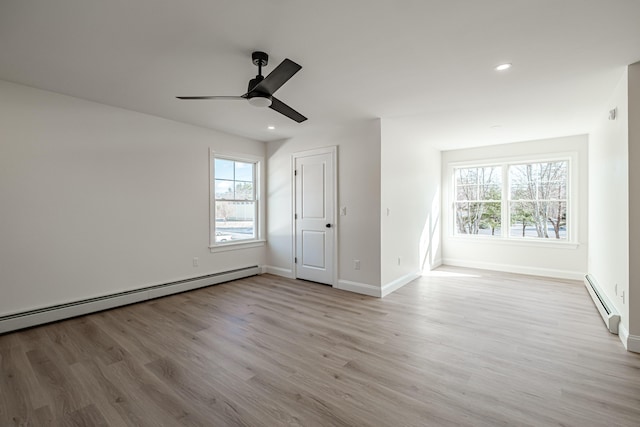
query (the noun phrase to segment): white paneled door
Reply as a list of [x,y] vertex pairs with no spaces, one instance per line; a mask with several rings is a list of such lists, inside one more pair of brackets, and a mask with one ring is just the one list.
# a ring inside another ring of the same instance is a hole
[[334,217],[335,167],[334,163],[335,149],[324,152],[313,151],[313,154],[295,156],[295,210],[296,238],[296,277],[302,279],[328,284],[333,284],[334,270],[334,243],[336,236]]

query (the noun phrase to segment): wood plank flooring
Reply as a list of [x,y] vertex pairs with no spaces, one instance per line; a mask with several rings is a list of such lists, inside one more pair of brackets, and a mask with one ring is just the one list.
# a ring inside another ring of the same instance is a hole
[[640,426],[640,355],[626,352],[617,336],[608,333],[582,283],[443,266],[381,300],[337,290],[322,285],[262,275],[0,336],[0,426],[296,426]]

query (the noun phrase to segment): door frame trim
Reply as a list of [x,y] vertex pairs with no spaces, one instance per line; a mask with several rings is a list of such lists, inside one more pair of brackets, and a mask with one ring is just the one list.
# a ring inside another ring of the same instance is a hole
[[333,162],[333,201],[334,207],[333,212],[331,212],[334,231],[333,248],[333,256],[331,261],[333,264],[333,274],[331,286],[335,288],[338,283],[338,271],[339,267],[338,260],[338,235],[339,227],[337,223],[338,201],[338,146],[334,145],[307,150],[295,152],[291,154],[290,175],[292,181],[291,204],[292,253],[291,262],[293,278],[297,278],[297,264],[293,261],[297,255],[297,245],[296,241],[297,233],[296,221],[294,216],[296,208],[296,190],[295,167],[297,158],[307,157],[322,154],[330,154]]

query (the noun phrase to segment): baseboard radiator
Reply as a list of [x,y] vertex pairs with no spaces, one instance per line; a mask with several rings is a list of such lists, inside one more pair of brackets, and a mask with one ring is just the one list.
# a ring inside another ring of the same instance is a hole
[[608,299],[605,294],[601,289],[593,276],[587,274],[584,278],[584,283],[596,307],[600,313],[609,331],[614,334],[618,334],[618,327],[620,320],[620,316],[613,305]]
[[117,307],[169,295],[256,275],[260,273],[260,268],[256,266],[247,267],[189,279],[151,286],[139,289],[117,293],[99,297],[86,299],[8,315],[0,317],[0,333],[4,333],[51,322]]

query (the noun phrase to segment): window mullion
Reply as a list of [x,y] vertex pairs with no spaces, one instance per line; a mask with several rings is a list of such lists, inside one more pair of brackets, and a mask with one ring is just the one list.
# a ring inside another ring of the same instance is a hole
[[510,165],[506,164],[501,165],[502,177],[502,198],[501,220],[502,224],[501,231],[501,237],[505,238],[509,237],[510,223],[510,191],[509,170],[509,166]]

